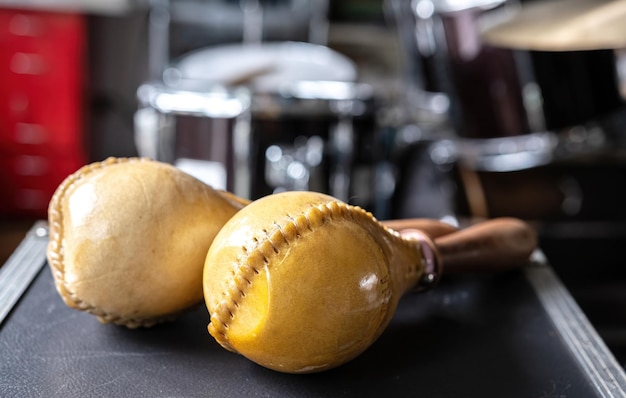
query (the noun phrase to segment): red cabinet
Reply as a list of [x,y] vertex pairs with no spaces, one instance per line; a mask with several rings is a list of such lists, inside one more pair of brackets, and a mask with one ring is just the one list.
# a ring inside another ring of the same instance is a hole
[[86,155],[83,131],[84,123],[84,98],[86,75],[85,63],[86,49],[86,17],[82,15],[39,11],[0,9],[0,190],[0,215],[12,215],[45,216],[49,201],[55,189],[66,176],[76,170],[86,162]]

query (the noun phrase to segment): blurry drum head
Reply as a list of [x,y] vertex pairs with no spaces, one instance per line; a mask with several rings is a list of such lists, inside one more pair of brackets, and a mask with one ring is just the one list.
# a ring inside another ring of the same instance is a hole
[[192,52],[182,57],[173,67],[181,78],[187,80],[207,81],[227,85],[246,83],[254,93],[277,92],[283,83],[306,81],[336,81],[351,82],[357,79],[357,70],[355,64],[347,57],[325,46],[300,42],[279,42],[277,43],[264,43],[256,45],[243,45],[237,44],[206,48]]

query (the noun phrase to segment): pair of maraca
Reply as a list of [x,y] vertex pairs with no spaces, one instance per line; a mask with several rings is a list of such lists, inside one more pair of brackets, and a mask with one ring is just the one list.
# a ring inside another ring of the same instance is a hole
[[209,332],[222,346],[268,368],[289,373],[311,373],[333,368],[358,356],[377,339],[389,323],[401,297],[410,290],[435,284],[443,267],[450,271],[463,268],[517,267],[526,263],[537,242],[533,230],[524,222],[511,218],[491,220],[460,230],[435,220],[401,220],[379,223],[370,213],[324,194],[312,192],[288,192],[272,195],[250,202],[216,190],[169,165],[146,159],[111,159],[84,167],[61,183],[50,204],[49,217],[51,233],[48,257],[59,293],[68,305],[92,313],[102,320],[132,327],[147,326],[169,319],[204,299],[210,314]]

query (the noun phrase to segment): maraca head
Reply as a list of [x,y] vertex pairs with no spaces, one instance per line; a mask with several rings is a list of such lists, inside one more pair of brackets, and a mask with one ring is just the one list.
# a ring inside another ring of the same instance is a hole
[[110,158],[104,161],[89,164],[66,178],[58,187],[49,205],[50,240],[47,251],[48,261],[53,272],[56,288],[68,306],[94,314],[102,323],[115,323],[130,327],[147,326],[173,318],[183,311],[203,301],[202,271],[206,254],[213,238],[230,216],[240,209],[243,205],[171,165],[142,158]]
[[[286,192],[259,199],[240,211],[229,220],[217,235],[207,255],[203,277],[205,299],[211,318],[208,331],[223,346],[267,368],[290,373],[309,373],[333,368],[354,358],[371,345],[390,321],[400,296],[406,288],[407,275],[398,275],[390,265],[398,238],[384,229],[370,214],[359,208],[347,205],[329,196],[311,192]],[[410,278],[412,284],[421,271],[417,252]]]

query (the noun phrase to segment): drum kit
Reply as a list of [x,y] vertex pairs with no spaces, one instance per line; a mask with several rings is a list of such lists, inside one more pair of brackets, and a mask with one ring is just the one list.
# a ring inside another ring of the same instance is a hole
[[[250,199],[285,190],[315,190],[374,210],[381,201],[394,205],[381,207],[379,218],[423,216],[440,217],[455,210],[447,208],[415,213],[415,198],[407,191],[445,191],[444,202],[450,201],[449,181],[437,182],[438,187],[414,185],[418,174],[423,184],[424,165],[415,164],[423,150],[438,173],[458,163],[467,171],[495,174],[536,168],[565,158],[604,149],[619,138],[623,104],[616,51],[626,46],[626,0],[537,0],[528,2],[511,0],[385,0],[385,10],[390,10],[403,53],[404,81],[400,103],[390,103],[369,84],[360,81],[358,65],[347,56],[324,44],[299,41],[263,41],[245,34],[242,43],[218,45],[193,50],[168,63],[161,76],[138,87],[139,108],[135,116],[135,134],[139,154],[170,162],[216,186]],[[403,117],[387,126],[380,114],[401,107]],[[486,216],[489,211],[474,205],[472,215]],[[471,200],[467,172],[461,179]],[[392,165],[393,172],[378,174],[384,165]],[[370,171],[362,174],[364,164]]]
[[[504,214],[536,219],[574,217],[581,214],[585,184],[570,176],[569,170],[545,170],[552,167],[569,168],[566,163],[584,159],[586,166],[593,163],[591,157],[619,147],[623,142],[624,114],[618,52],[624,46],[626,1],[561,0],[510,1],[469,0],[465,1],[397,0],[388,2],[398,24],[398,32],[408,56],[406,79],[412,82],[415,92],[406,103],[411,109],[426,109],[427,114],[439,115],[442,111],[423,100],[439,95],[445,97],[445,117],[440,123],[428,126],[432,142],[425,144],[423,139],[413,145],[406,145],[403,158],[415,163],[420,156],[434,161],[437,167],[421,164],[403,168],[400,190],[403,194],[392,207],[402,212],[395,216],[420,216],[414,206],[424,198],[415,187],[422,182],[422,190],[434,186],[442,199],[450,202],[448,208],[433,208],[441,214],[463,212],[472,216],[488,217]],[[429,168],[430,179],[424,183],[424,170]],[[409,124],[425,126],[418,119]],[[544,180],[560,173],[553,182]],[[453,175],[447,171],[454,167]]]

